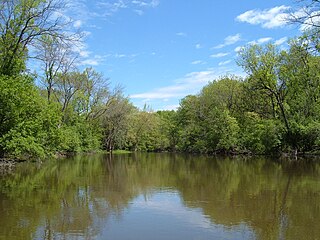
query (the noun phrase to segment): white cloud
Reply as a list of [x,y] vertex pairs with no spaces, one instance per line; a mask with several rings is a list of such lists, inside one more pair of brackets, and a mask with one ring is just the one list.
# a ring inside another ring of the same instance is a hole
[[229,60],[221,62],[217,65],[222,66],[223,66],[228,64],[232,62],[231,60]]
[[274,44],[277,45],[282,45],[282,44],[287,42],[288,38],[286,37],[282,37],[284,38],[281,38],[277,40],[276,40]]
[[132,0],[132,3],[137,5],[141,7],[143,7],[147,5],[148,4],[143,1],[138,1],[134,0],[133,2]]
[[156,7],[160,4],[160,0],[152,0],[150,4],[151,7]]
[[148,2],[144,1],[137,0],[133,0],[132,3],[132,4],[136,5],[140,7],[150,7],[154,8],[158,6],[160,3],[160,1],[158,0],[153,0]]
[[97,66],[99,65],[105,60],[105,56],[97,55],[92,56],[94,57],[88,57],[86,58],[81,61],[80,61],[79,65],[81,66],[86,65],[93,66]]
[[83,24],[81,20],[76,20],[73,24],[74,27],[76,28],[80,28],[82,25]]
[[183,78],[175,80],[173,85],[161,88],[155,89],[153,91],[131,95],[130,98],[135,99],[146,99],[150,100],[155,99],[167,99],[183,97],[189,94],[196,94],[206,84],[224,74],[222,72],[211,70],[206,70],[208,71],[193,72],[186,74]]
[[110,54],[106,54],[104,57],[104,58],[108,58],[123,59],[127,59],[132,60],[136,58],[139,54],[133,54],[117,53],[108,53]]
[[182,37],[186,37],[187,35],[187,34],[183,32],[180,32],[176,33],[176,35]]
[[85,50],[81,50],[77,53],[79,53],[80,57],[86,58],[90,56],[89,55],[92,53],[89,51]]
[[155,8],[160,4],[160,0],[150,0],[146,1],[136,0],[129,1],[127,0],[123,0],[109,1],[103,0],[97,3],[97,5],[98,11],[94,13],[95,16],[102,17],[109,17],[113,15],[123,9],[131,9],[136,13],[139,15],[143,15],[145,10],[148,8]]
[[[260,38],[260,39],[248,42],[247,44],[252,45],[258,44],[256,45],[263,44],[269,42],[270,42],[274,39],[270,37],[266,37],[264,38]],[[274,44],[279,46],[280,45],[285,44],[283,43],[287,42],[288,38],[287,37],[283,37],[279,39],[274,41]],[[238,53],[243,49],[246,47],[244,46],[239,46],[235,48],[234,51]]]
[[202,45],[201,44],[197,44],[195,45],[196,49],[201,49],[202,47]]
[[235,52],[240,52],[243,48],[244,50],[244,46],[239,46],[234,49]]
[[144,13],[145,12],[139,9],[135,9],[134,12],[138,14],[140,16],[142,16]]
[[252,45],[256,45],[257,43],[257,45],[262,44],[268,42],[269,42],[273,39],[270,37],[266,37],[264,38],[260,38],[260,39],[248,42],[248,44]]
[[302,8],[303,9],[301,9],[294,13],[294,15],[296,18],[300,18],[304,19],[304,23],[300,26],[300,31],[305,31],[310,29],[315,25],[319,26],[320,22],[320,11],[313,11],[311,12],[310,10]]
[[179,104],[175,104],[173,105],[169,105],[165,106],[161,109],[158,110],[166,110],[171,111],[172,110],[176,110],[181,106]]
[[92,53],[86,49],[88,49],[87,43],[86,45],[85,40],[86,39],[81,39],[81,41],[75,41],[71,48],[71,52],[72,51],[75,53],[79,54],[80,57],[90,57],[88,56]]
[[220,58],[228,55],[231,53],[216,53],[218,54],[213,54],[209,56],[212,58]]
[[287,12],[290,8],[289,6],[282,5],[273,8],[262,10],[258,9],[252,10],[250,10],[236,17],[236,20],[254,25],[260,25],[264,28],[271,28],[282,27],[287,23],[286,20],[287,19],[289,15]]
[[95,66],[99,65],[99,62],[95,59],[88,59],[81,61],[80,65],[84,65]]
[[112,56],[115,58],[124,58],[128,55],[124,54],[121,54],[117,53]]
[[224,39],[224,43],[218,45],[212,48],[217,49],[218,49],[222,48],[226,46],[232,45],[236,43],[241,40],[241,35],[239,34],[235,34],[237,35],[231,35],[227,37]]
[[193,65],[197,65],[203,64],[207,63],[201,60],[197,60],[190,63]]
[[130,7],[122,0],[118,0],[112,3],[108,2],[98,2],[97,7],[98,5],[98,8],[103,10],[103,16],[111,16],[115,13],[119,11],[120,9],[124,9]]

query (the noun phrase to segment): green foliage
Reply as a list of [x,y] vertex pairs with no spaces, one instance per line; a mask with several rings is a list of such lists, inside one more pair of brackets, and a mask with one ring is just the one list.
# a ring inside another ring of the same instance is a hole
[[227,77],[217,81],[215,81],[206,86],[198,96],[188,96],[182,100],[179,108],[177,112],[177,117],[179,126],[180,140],[177,148],[182,151],[209,153],[218,152],[216,151],[229,152],[235,150],[237,146],[239,128],[237,120],[235,117],[231,116],[230,111],[237,112],[238,107],[235,99],[240,93],[240,87],[241,83],[233,79]]
[[164,139],[162,149],[173,151],[177,151],[177,146],[179,139],[179,135],[178,133],[179,129],[177,123],[177,114],[175,111],[171,110],[172,111],[158,111],[157,114],[159,115],[160,119],[160,131],[162,134]]
[[1,138],[1,144],[4,151],[10,156],[22,158],[36,157],[45,157],[45,152],[42,144],[39,140],[37,134],[33,132],[34,122],[30,123],[25,123],[17,125],[14,129],[12,129],[6,134]]
[[145,111],[133,111],[129,118],[129,126],[126,139],[126,148],[132,151],[161,151],[169,149],[169,140],[165,132],[163,132],[163,121],[157,113]]
[[225,151],[230,151],[235,150],[238,145],[238,134],[240,129],[237,122],[236,118],[229,116],[228,112],[226,110],[223,114],[223,118],[221,122],[222,126],[219,141],[217,145],[217,149]]
[[48,103],[47,100],[41,97],[39,91],[34,85],[31,78],[27,76],[18,76],[14,77],[2,76],[0,83],[0,151],[1,155],[8,155],[16,158],[43,157],[59,152],[69,152],[90,151],[99,149],[101,145],[101,130],[95,121],[86,121],[83,117],[76,114],[70,109],[69,116],[69,124],[63,123],[63,114],[61,111],[61,106],[57,103]]
[[242,121],[243,120],[241,128],[240,140],[242,149],[257,154],[275,153],[279,151],[281,147],[281,142],[282,138],[283,128],[280,122],[275,120],[261,119],[256,113],[248,112],[244,114]]
[[[32,1],[7,1],[1,6],[0,33],[0,157],[6,155],[16,157],[42,157],[61,152],[74,152],[118,149],[136,151],[179,151],[207,153],[240,151],[261,154],[277,153],[281,151],[307,152],[318,151],[320,142],[320,76],[319,33],[318,29],[311,29],[300,37],[290,41],[289,50],[281,50],[275,44],[260,45],[250,45],[240,50],[238,63],[248,75],[245,79],[227,75],[209,83],[196,95],[190,95],[183,98],[177,111],[163,111],[153,112],[146,107],[142,110],[136,109],[123,94],[121,88],[109,89],[108,80],[91,68],[80,71],[76,69],[73,55],[59,28],[60,22],[52,15],[60,7],[57,1]],[[33,83],[34,79],[25,73],[25,69],[29,45],[40,41],[39,53],[45,71],[39,74],[46,88],[40,89]]]
[[44,151],[41,147],[41,139],[39,139],[41,132],[41,122],[39,116],[42,110],[42,100],[33,84],[31,78],[24,76],[14,77],[0,76],[0,127],[1,125],[0,134],[0,151],[2,154],[7,153],[11,154],[15,156],[22,154],[39,155],[43,156]]

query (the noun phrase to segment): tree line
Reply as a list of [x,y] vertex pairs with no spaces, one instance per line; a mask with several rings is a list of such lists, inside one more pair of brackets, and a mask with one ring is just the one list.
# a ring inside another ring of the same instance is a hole
[[319,39],[319,30],[311,29],[303,35],[289,41],[289,48],[284,50],[274,44],[258,45],[250,45],[242,48],[238,55],[237,64],[243,68],[247,75],[245,78],[231,75],[224,76],[211,82],[204,87],[199,94],[187,96],[180,101],[180,105],[177,111],[165,112],[157,112],[156,115],[169,124],[163,124],[165,131],[168,139],[169,149],[187,152],[214,153],[243,153],[266,154],[291,153],[295,155],[299,153],[319,153],[320,147],[320,75],[319,71],[320,61],[319,52],[320,48]]
[[[179,108],[175,111],[152,111],[146,107],[140,110],[133,105],[120,87],[111,88],[109,80],[92,68],[79,69],[78,54],[74,49],[82,34],[65,32],[65,28],[71,24],[54,13],[64,7],[63,2],[52,0],[3,0],[0,7],[0,157],[14,157],[18,158],[43,157],[61,153],[87,152],[118,149],[136,151],[175,151],[209,153],[225,152],[265,154],[284,152],[318,152],[320,145],[320,76],[319,72],[320,58],[319,28],[315,25],[307,30],[303,35],[291,40],[288,49],[280,49],[274,44],[245,46],[239,52],[237,62],[248,75],[244,78],[237,76],[224,76],[211,82],[204,87],[199,94],[187,96],[181,100]],[[36,73],[27,68],[27,62],[31,57],[36,58],[39,65]],[[302,19],[292,19],[298,22]]]

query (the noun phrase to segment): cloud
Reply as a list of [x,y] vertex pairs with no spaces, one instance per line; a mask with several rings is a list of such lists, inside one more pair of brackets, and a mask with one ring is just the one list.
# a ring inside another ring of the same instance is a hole
[[222,48],[226,46],[232,45],[236,43],[241,40],[241,35],[239,34],[235,34],[237,35],[231,35],[227,37],[224,39],[224,43],[218,45],[212,48],[214,49],[218,49]]
[[232,62],[231,60],[229,60],[221,62],[217,65],[222,66],[223,66],[228,64]]
[[78,52],[80,57],[86,58],[90,56],[91,52],[83,49],[84,50],[81,50]]
[[245,22],[254,25],[260,25],[264,28],[268,28],[269,29],[273,28],[282,27],[287,24],[286,18],[287,19],[289,15],[288,13],[287,13],[290,8],[289,6],[288,6],[283,5],[272,8],[263,10],[258,9],[252,10],[247,11],[236,17],[236,20],[241,22]]
[[[88,46],[86,42],[85,43],[85,38],[82,39],[74,42],[71,48],[71,52],[72,51],[77,54],[81,59],[81,61],[87,58],[91,55],[91,53],[88,49]],[[88,33],[87,36],[89,35]]]
[[224,52],[210,55],[211,58],[220,58],[228,55],[231,53],[222,53]]
[[81,20],[76,20],[73,24],[74,27],[76,28],[80,28],[82,25],[83,24]]
[[202,47],[202,45],[201,44],[197,44],[195,45],[196,49],[201,49]]
[[135,9],[134,12],[136,13],[140,16],[142,16],[144,13],[144,11],[139,9]]
[[164,106],[161,110],[166,110],[171,111],[172,110],[176,110],[181,106],[179,104],[176,104],[172,105],[168,105]]
[[303,22],[300,27],[300,31],[302,31],[302,32],[310,29],[314,26],[319,26],[320,22],[320,11],[311,11],[315,8],[310,9],[311,7],[310,5],[310,8],[302,8],[298,10],[292,14],[292,17],[298,19]]
[[187,35],[187,34],[183,32],[180,32],[176,33],[176,35],[182,37],[186,37]]
[[269,42],[273,39],[270,37],[266,37],[264,38],[260,38],[260,39],[248,42],[248,44],[253,45],[257,45],[262,44],[268,42]]
[[[139,15],[143,15],[144,14],[144,10],[148,8],[155,8],[160,4],[160,0],[147,0],[149,1],[134,0],[130,1],[126,0],[122,0],[110,1],[105,0],[98,2],[96,5],[97,9],[99,9],[95,14],[96,16],[101,17],[108,17],[112,16],[116,13],[123,9],[131,9],[136,13]],[[102,8],[102,12],[101,14],[101,10]]]
[[99,62],[95,59],[88,59],[81,61],[80,65],[84,65],[95,66],[99,65]]
[[79,60],[79,64],[80,66],[87,65],[97,66],[104,62],[107,58],[111,58],[115,59],[120,60],[124,59],[130,61],[128,62],[133,62],[138,55],[139,54],[135,54],[115,53],[111,53],[104,55],[96,55],[92,56],[92,52],[88,51],[87,52],[87,48],[86,44],[83,43],[73,50],[78,53],[80,58]]
[[201,60],[197,60],[190,63],[193,65],[197,65],[204,64],[207,62]]
[[234,49],[235,52],[239,52],[246,47],[243,46],[239,46]]
[[97,66],[101,64],[105,59],[105,56],[97,55],[92,56],[94,57],[90,57],[84,58],[84,59],[80,61],[79,65],[82,66],[88,65],[89,66]]
[[132,3],[137,5],[141,7],[144,7],[148,4],[143,1],[132,1]]
[[150,4],[150,6],[155,8],[156,7],[160,4],[160,0],[152,0]]
[[118,0],[112,3],[108,1],[109,2],[98,2],[97,5],[98,8],[103,10],[103,16],[111,16],[115,13],[122,9],[128,8],[128,5],[122,0]]
[[136,94],[131,95],[130,98],[135,99],[144,99],[148,101],[156,99],[162,99],[162,100],[166,99],[179,98],[184,97],[190,94],[195,94],[201,90],[201,88],[209,82],[215,79],[224,74],[224,70],[214,69],[209,69],[205,71],[193,72],[186,74],[183,78],[175,80],[174,84],[166,87],[158,88],[148,92]]
[[154,8],[158,6],[160,3],[160,1],[158,0],[153,0],[148,2],[144,1],[137,0],[133,0],[132,3],[132,4],[136,5],[140,7],[150,7]]
[[289,37],[285,37],[281,38],[275,41],[274,44],[277,45],[282,45],[282,44],[287,42],[288,38]]
[[[256,45],[263,44],[269,42],[270,42],[274,39],[270,37],[266,37],[264,38],[259,38],[261,39],[251,41],[246,44],[251,45]],[[287,42],[288,38],[289,37],[283,37],[279,39],[274,41],[273,44],[279,46]],[[243,46],[239,46],[234,49],[235,52],[238,53],[247,46],[245,46],[241,45]]]
[[134,60],[139,54],[133,54],[117,53],[110,53],[108,54],[107,54],[103,57],[106,58],[122,59],[124,59]]

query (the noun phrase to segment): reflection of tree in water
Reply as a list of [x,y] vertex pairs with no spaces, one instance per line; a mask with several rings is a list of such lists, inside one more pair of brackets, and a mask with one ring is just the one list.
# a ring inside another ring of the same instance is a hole
[[[319,164],[312,162],[305,164],[299,162],[287,163],[280,163],[264,159],[227,158],[221,159],[213,157],[198,157],[187,155],[163,154],[130,154],[126,155],[81,157],[48,164],[39,169],[28,166],[31,172],[22,165],[15,175],[5,178],[1,184],[0,199],[4,206],[0,209],[0,213],[3,217],[1,210],[11,214],[4,218],[0,218],[0,233],[6,229],[6,235],[10,237],[9,229],[13,229],[11,235],[27,238],[35,235],[44,239],[65,238],[69,236],[81,236],[88,239],[98,235],[110,217],[115,218],[121,218],[122,213],[133,199],[141,194],[146,196],[150,195],[158,189],[168,188],[178,190],[186,206],[192,208],[202,208],[204,214],[209,217],[213,223],[222,224],[229,228],[244,223],[254,230],[258,239],[316,239],[320,234],[320,229],[314,226],[314,222],[320,222],[319,196],[320,188],[318,182],[320,174]],[[16,227],[22,220],[27,228]]]
[[[76,236],[95,236],[99,231],[99,223],[102,223],[108,217],[112,215],[117,216],[121,214],[121,210],[126,206],[128,199],[124,199],[126,195],[121,195],[121,199],[116,200],[111,198],[116,197],[115,194],[108,194],[104,193],[104,188],[98,187],[104,177],[104,160],[101,155],[100,157],[86,157],[60,161],[57,163],[47,163],[40,170],[30,163],[28,166],[23,165],[12,177],[7,177],[1,182],[0,197],[3,206],[0,210],[0,235],[7,236],[7,239],[28,239],[36,236],[42,239],[48,239],[65,238],[69,235]],[[21,227],[20,221],[24,221],[24,226]],[[110,202],[106,198],[111,195]]]

